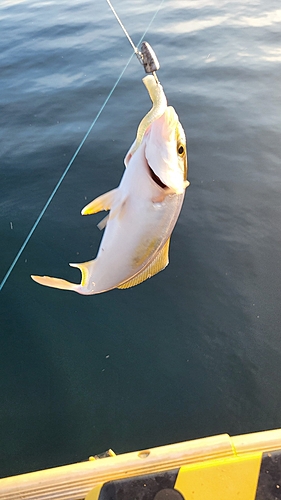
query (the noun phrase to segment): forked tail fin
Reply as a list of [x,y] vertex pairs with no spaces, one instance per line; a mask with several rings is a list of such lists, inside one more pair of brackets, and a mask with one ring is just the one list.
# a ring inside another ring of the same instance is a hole
[[42,285],[46,286],[60,289],[65,290],[69,290],[79,292],[80,284],[72,283],[67,281],[63,279],[46,276],[41,276],[31,275],[31,278],[36,282]]
[[42,285],[58,289],[74,291],[81,294],[85,295],[89,295],[94,293],[94,289],[88,291],[87,286],[91,272],[95,264],[95,260],[82,263],[70,263],[69,265],[76,268],[80,269],[82,276],[81,283],[72,283],[63,279],[52,277],[47,276],[43,276],[31,275],[31,278],[36,282]]

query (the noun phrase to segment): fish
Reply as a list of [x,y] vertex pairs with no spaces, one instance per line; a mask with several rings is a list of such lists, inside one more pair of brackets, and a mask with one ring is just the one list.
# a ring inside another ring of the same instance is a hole
[[153,107],[140,123],[135,140],[124,159],[125,169],[118,187],[98,197],[82,209],[82,215],[90,215],[104,210],[110,212],[99,224],[100,229],[105,228],[96,259],[81,263],[69,263],[71,267],[78,268],[81,272],[81,283],[73,283],[60,278],[32,275],[32,279],[42,285],[76,292],[85,295],[99,294],[116,288],[125,289],[138,285],[163,270],[169,264],[169,247],[171,235],[180,213],[184,199],[185,191],[189,184],[187,151],[185,133],[174,108],[168,105],[161,83],[153,75],[148,75],[143,80],[153,103]]

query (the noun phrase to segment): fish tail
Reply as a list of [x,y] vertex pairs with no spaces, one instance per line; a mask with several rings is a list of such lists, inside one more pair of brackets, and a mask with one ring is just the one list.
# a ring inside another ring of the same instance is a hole
[[80,263],[69,263],[70,266],[76,268],[78,268],[81,272],[81,287],[87,287],[88,281],[89,281],[89,277],[91,270],[94,267],[95,261],[94,259],[93,261],[91,261]]
[[43,276],[31,275],[31,278],[36,282],[42,285],[54,288],[58,288],[58,289],[74,291],[84,295],[92,294],[94,291],[87,291],[87,285],[90,271],[95,261],[88,261],[90,262],[79,263],[81,264],[74,263],[70,263],[69,265],[76,268],[80,269],[82,276],[81,283],[73,283],[63,279],[52,277],[47,276]]
[[79,292],[80,284],[72,283],[67,281],[63,279],[46,276],[41,276],[31,275],[31,278],[36,282],[42,285],[54,288],[58,288],[58,289],[75,291]]

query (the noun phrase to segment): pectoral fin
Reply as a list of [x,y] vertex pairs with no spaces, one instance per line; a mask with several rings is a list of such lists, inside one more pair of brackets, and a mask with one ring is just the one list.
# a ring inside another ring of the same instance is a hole
[[162,270],[168,265],[169,261],[169,251],[170,237],[163,247],[161,251],[157,254],[155,258],[145,269],[135,276],[130,280],[117,287],[120,289],[124,289],[132,287],[137,285],[143,282],[147,279],[155,275]]
[[97,213],[103,210],[110,210],[111,207],[113,203],[117,190],[117,188],[103,194],[95,199],[83,208],[81,212],[82,215],[87,215]]
[[109,215],[106,215],[97,225],[97,226],[99,230],[103,230],[106,226],[109,219]]

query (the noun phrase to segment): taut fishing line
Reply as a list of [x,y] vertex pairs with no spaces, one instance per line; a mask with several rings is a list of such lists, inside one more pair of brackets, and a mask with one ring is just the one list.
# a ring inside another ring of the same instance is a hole
[[77,156],[89,135],[117,86],[135,54],[138,56],[139,52],[137,48],[142,42],[155,18],[160,10],[164,0],[161,0],[158,8],[152,17],[146,29],[138,43],[137,46],[134,45],[126,30],[109,0],[106,0],[127,37],[130,43],[134,49],[134,53],[131,55],[126,64],[109,93],[97,114],[85,135],[76,150],[56,185],[39,215],[15,257],[3,279],[0,285],[0,291],[1,291],[19,259],[26,246],[47,209],[64,179],[70,168]]

